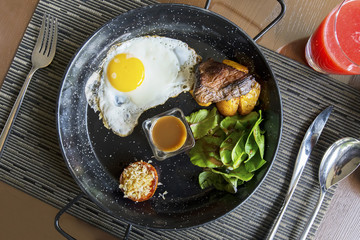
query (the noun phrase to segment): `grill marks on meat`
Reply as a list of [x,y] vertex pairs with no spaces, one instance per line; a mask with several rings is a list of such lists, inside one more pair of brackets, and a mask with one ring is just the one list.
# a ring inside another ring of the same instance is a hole
[[209,59],[199,65],[199,69],[200,77],[199,79],[202,86],[211,88],[215,90],[219,90],[228,85],[243,77],[245,73],[223,63],[217,62],[212,59]]
[[247,94],[251,90],[252,86],[256,83],[254,76],[247,74],[232,67],[223,63],[217,62],[212,59],[208,59],[208,60],[200,64],[199,65],[197,71],[197,79],[195,83],[194,90],[194,96],[197,101],[201,103],[216,102],[227,100]]

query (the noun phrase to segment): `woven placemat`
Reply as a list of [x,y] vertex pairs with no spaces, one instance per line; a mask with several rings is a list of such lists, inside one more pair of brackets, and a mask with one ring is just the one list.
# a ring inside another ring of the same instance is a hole
[[[306,129],[318,113],[330,104],[334,106],[333,112],[307,165],[277,234],[277,239],[296,239],[301,233],[317,201],[319,190],[317,180],[317,171],[323,153],[330,144],[339,138],[347,136],[359,137],[360,125],[360,92],[269,50],[261,48],[270,63],[279,83],[284,109],[284,121],[282,141],[274,164],[270,173],[258,190],[248,201],[229,214],[211,223],[193,229],[170,231],[158,231],[134,227],[129,239],[177,239],[181,238],[196,239],[264,239],[268,232],[280,208],[289,184],[297,152]],[[103,1],[59,1],[40,0],[23,38],[0,92],[0,126],[3,127],[31,65],[31,55],[41,23],[43,13],[47,12],[57,17],[59,21],[59,31],[58,48],[54,61],[49,67],[39,70],[33,78],[8,141],[3,156],[0,160],[0,180],[5,182],[57,208],[61,208],[79,193],[80,189],[70,175],[60,152],[57,138],[55,113],[58,90],[67,65],[78,48],[96,29],[112,18],[128,10],[155,2],[150,0],[124,1],[107,0]],[[71,209],[70,213],[108,232],[120,237],[125,233],[126,223],[112,217],[102,211],[85,197]],[[329,205],[334,189],[331,189],[326,198],[311,230],[309,237],[313,237]]]

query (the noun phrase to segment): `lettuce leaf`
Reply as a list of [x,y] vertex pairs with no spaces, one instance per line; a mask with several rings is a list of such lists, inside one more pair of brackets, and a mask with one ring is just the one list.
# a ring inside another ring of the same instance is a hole
[[266,162],[264,159],[265,141],[264,132],[259,128],[262,121],[262,113],[252,112],[245,116],[236,115],[222,119],[216,108],[210,110],[203,109],[190,115],[186,118],[190,125],[196,140],[195,146],[189,152],[191,162],[195,165],[206,169],[199,175],[199,183],[201,188],[213,187],[219,190],[226,191],[233,193],[237,193],[237,187],[245,182],[249,181],[254,177],[255,171],[261,168]]
[[195,165],[201,167],[215,168],[223,165],[219,153],[219,149],[220,145],[224,140],[226,136],[224,132],[219,128],[213,135],[209,135],[202,138],[196,141],[195,146],[191,149],[189,153],[190,157],[190,161]]
[[237,191],[237,186],[242,184],[244,182],[234,177],[229,177],[210,171],[203,171],[203,172],[199,174],[199,184],[202,189],[204,189],[209,187],[213,187],[217,189],[217,190],[226,191],[232,193],[236,193]]
[[237,115],[229,117],[224,118],[220,123],[220,127],[227,135],[236,130],[240,130],[251,129],[251,128],[258,119],[260,115],[256,112],[252,112],[245,116],[243,116]]
[[266,162],[261,156],[259,150],[256,155],[248,161],[245,163],[245,167],[248,172],[253,172],[261,168]]
[[248,156],[246,152],[245,151],[245,145],[247,137],[247,135],[245,134],[243,134],[238,141],[234,147],[231,153],[231,157],[233,162],[233,168],[235,169],[239,167],[241,163],[245,161],[246,160]]
[[259,126],[262,121],[261,111],[259,111],[259,117],[252,128],[245,144],[245,151],[248,155],[248,159],[245,162],[249,161],[252,157],[254,157],[258,150],[259,152],[260,150],[260,154],[261,158],[263,158],[264,148],[265,148],[264,143],[264,137],[261,133],[260,126]]
[[220,156],[221,160],[224,165],[231,166],[233,165],[232,152],[232,151],[238,140],[241,136],[241,132],[236,131],[234,132],[233,132],[221,143],[220,148]]
[[196,140],[201,138],[216,131],[218,127],[221,120],[221,116],[218,112],[216,108],[214,107],[211,111],[204,109],[199,110],[199,111],[193,113],[189,116],[186,116],[186,119],[193,133],[193,135]]
[[255,140],[255,142],[257,143],[259,150],[260,156],[263,160],[264,155],[265,145],[265,138],[263,130],[262,132],[259,125],[260,123],[254,127],[254,129],[253,133]]
[[254,175],[255,174],[248,172],[244,164],[242,164],[236,169],[232,170],[228,170],[225,168],[211,169],[212,172],[220,174],[229,178],[234,177],[238,179],[243,181],[247,181],[251,180]]

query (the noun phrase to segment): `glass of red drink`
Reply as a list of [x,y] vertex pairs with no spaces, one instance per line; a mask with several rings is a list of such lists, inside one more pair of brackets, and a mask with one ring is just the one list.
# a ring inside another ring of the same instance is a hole
[[317,29],[312,35],[308,41],[305,49],[306,59],[309,65],[315,70],[323,73],[332,74],[353,75],[360,74],[360,0],[344,0],[341,4],[331,11],[329,15],[324,19]]

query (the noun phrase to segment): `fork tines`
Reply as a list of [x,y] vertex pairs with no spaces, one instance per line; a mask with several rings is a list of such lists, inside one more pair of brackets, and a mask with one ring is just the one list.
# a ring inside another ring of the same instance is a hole
[[48,57],[53,57],[55,54],[56,45],[57,41],[57,33],[58,23],[56,18],[48,14],[44,14],[42,22],[42,24],[34,50],[35,51],[39,53]]

